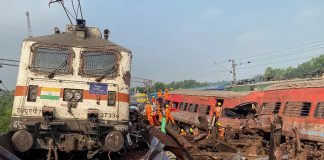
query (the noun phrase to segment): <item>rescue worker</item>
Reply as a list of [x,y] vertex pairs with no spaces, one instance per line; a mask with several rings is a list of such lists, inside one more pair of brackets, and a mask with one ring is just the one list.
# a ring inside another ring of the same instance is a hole
[[161,89],[159,89],[159,91],[157,93],[158,99],[157,99],[159,104],[162,105],[163,99],[163,94]]
[[174,118],[172,117],[171,113],[171,109],[169,105],[166,105],[165,114],[167,122],[168,122],[170,119],[172,123],[175,124]]
[[157,110],[156,111],[158,116],[158,120],[161,124],[162,120],[163,117],[161,108],[159,104],[157,104]]
[[156,104],[156,100],[154,96],[152,96],[151,101],[152,104]]
[[180,135],[184,136],[187,135],[187,134],[184,129],[181,129],[180,131]]
[[225,128],[222,127],[220,122],[217,122],[217,125],[219,129],[218,130],[219,134],[218,132],[218,137],[220,140],[224,140],[225,134]]
[[169,94],[168,89],[165,89],[164,96],[163,95],[164,101],[166,101],[169,96]]
[[222,111],[221,104],[219,101],[217,104],[218,105],[214,107],[213,112],[213,117],[211,123],[212,121],[211,125],[212,127],[216,126],[218,125],[216,125],[220,116]]
[[145,107],[146,111],[146,115],[149,122],[151,126],[154,126],[153,115],[152,108],[149,102],[147,102],[147,105]]

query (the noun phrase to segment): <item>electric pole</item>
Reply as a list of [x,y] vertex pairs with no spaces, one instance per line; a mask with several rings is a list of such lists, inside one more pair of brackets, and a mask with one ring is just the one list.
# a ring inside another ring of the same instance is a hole
[[232,84],[235,84],[236,82],[236,68],[237,64],[236,64],[234,59],[230,59],[232,60],[228,60],[232,62],[232,71],[231,72],[233,76]]
[[26,11],[27,22],[28,30],[28,36],[29,38],[32,37],[32,32],[30,20],[29,13],[30,12]]

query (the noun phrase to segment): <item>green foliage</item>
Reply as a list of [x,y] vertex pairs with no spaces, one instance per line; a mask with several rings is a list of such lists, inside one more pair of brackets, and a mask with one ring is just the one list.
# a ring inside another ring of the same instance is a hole
[[10,130],[11,113],[13,104],[13,95],[12,93],[8,95],[1,95],[0,100],[0,133],[6,132]]
[[285,68],[287,69],[273,68],[270,67],[266,68],[264,75],[265,79],[266,80],[278,80],[296,78],[306,78],[320,76],[320,74],[324,72],[324,55],[320,55],[319,57],[316,57],[307,62],[303,63],[296,68],[291,67]]
[[212,85],[221,85],[229,83],[225,81],[223,81],[215,83],[202,82],[198,82],[194,80],[183,80],[185,81],[173,82],[166,84],[162,82],[158,82],[154,83],[153,87],[151,88],[146,88],[137,86],[136,88],[131,88],[132,94],[135,90],[142,93],[145,91],[149,92],[150,93],[157,91],[160,89],[164,90],[165,89],[184,89],[193,88],[204,87]]

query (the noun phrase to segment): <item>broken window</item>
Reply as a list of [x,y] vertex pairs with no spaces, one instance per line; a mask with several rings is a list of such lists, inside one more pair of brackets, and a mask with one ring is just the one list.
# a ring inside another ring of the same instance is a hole
[[33,60],[31,68],[32,70],[42,72],[52,72],[56,70],[57,70],[56,73],[69,73],[71,69],[71,59],[72,55],[69,49],[65,48],[49,48],[41,47],[36,49],[34,53]]
[[312,103],[306,102],[287,102],[284,109],[284,115],[291,117],[306,116],[308,116],[310,110],[311,104]]
[[256,109],[255,111],[257,104],[254,102],[248,102],[239,105],[233,108],[225,108],[223,114],[225,117],[234,118],[246,118],[251,115],[254,115],[256,113]]
[[324,102],[320,102],[322,103],[318,103],[314,113],[314,117],[317,118],[322,118],[323,120],[324,116]]
[[81,69],[81,73],[86,75],[95,76],[104,76],[110,78],[114,77],[116,74],[117,68],[116,63],[117,65],[117,58],[115,53],[113,52],[84,52],[81,57],[82,59],[83,65]]
[[278,102],[274,103],[275,102],[271,102],[267,103],[263,103],[262,105],[262,109],[261,114],[268,115],[274,114],[278,114],[280,109],[281,103],[282,102]]

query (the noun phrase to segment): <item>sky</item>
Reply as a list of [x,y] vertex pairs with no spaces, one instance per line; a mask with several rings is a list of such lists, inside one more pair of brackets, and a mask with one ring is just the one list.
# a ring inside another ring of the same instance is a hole
[[[233,79],[230,73],[231,65],[230,59],[234,59],[237,65],[237,79],[251,78],[255,75],[264,73],[266,67],[280,67],[296,66],[324,52],[324,48],[320,48],[324,41],[324,1],[320,0],[309,1],[305,0],[273,0],[269,1],[261,0],[246,0],[242,1],[232,0],[223,1],[211,0],[136,0],[81,0],[84,17],[88,26],[96,26],[103,30],[107,28],[110,30],[110,40],[131,50],[133,55],[132,68],[132,76],[150,79],[154,81],[168,82],[192,79],[203,82],[213,82]],[[52,34],[55,26],[59,27],[62,32],[68,21],[62,8],[57,4],[48,5],[49,0],[31,0],[27,1],[15,0],[6,1],[0,0],[0,36],[0,58],[5,58],[19,60],[21,43],[23,39],[27,37],[27,25],[25,13],[28,9],[30,14],[33,36]],[[18,70],[14,67],[4,66],[0,71],[0,79],[8,88],[14,89]],[[293,48],[297,45],[307,44],[320,47],[314,48],[304,45],[300,48]],[[66,5],[70,9],[70,0],[65,0]],[[292,48],[283,52],[278,52],[279,49]]]

